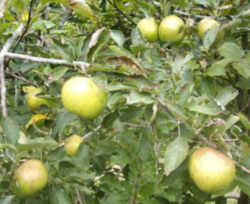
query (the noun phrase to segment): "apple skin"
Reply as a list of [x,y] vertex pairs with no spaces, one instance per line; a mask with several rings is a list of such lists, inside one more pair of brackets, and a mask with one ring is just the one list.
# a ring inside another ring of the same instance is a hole
[[75,77],[73,77],[64,83],[63,88],[62,86],[61,96],[63,104],[66,110],[70,112],[74,113],[86,119],[92,119],[96,117],[103,111],[107,104],[107,95],[105,91],[101,88],[90,78],[79,76]]
[[11,186],[11,190],[17,195],[22,198],[29,197],[34,195],[45,187],[47,183],[48,179],[48,175],[47,170],[44,164],[39,160],[34,159],[30,159],[21,164],[15,171],[14,173],[13,180]]
[[[211,29],[216,28],[214,27],[220,26],[220,23],[217,21],[211,18],[205,18],[199,22],[198,25],[198,33],[201,38],[203,38],[204,37],[206,32]],[[223,34],[221,33],[220,32],[218,38],[222,38],[223,36]],[[222,36],[220,36],[221,34]]]
[[65,140],[64,148],[67,154],[71,156],[75,155],[78,151],[80,146],[83,141],[83,138],[81,136],[77,135],[73,135],[69,137]]
[[165,17],[161,22],[159,26],[159,37],[162,42],[171,41],[173,42],[182,40],[185,35],[185,26],[184,21],[180,18],[174,15],[170,15],[170,16]]
[[23,88],[26,93],[26,98],[27,104],[32,111],[36,111],[41,105],[47,105],[49,108],[51,105],[48,100],[41,98],[40,98],[35,95],[42,93],[42,89],[41,88],[37,88],[33,86],[28,86]]
[[154,18],[144,18],[146,19],[142,19],[138,24],[138,27],[142,35],[146,40],[150,42],[154,42],[158,40],[158,26]]
[[189,172],[190,176],[199,189],[204,192],[212,194],[219,194],[219,193],[227,190],[232,185],[235,178],[235,171],[236,173],[235,165],[232,159],[228,157],[222,153],[212,148],[208,147],[204,147],[197,150],[191,155],[189,163]]

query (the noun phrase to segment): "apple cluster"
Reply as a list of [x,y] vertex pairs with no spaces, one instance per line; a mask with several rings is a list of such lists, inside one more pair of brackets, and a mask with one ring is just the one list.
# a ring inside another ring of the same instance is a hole
[[[153,17],[147,18],[145,18],[139,21],[138,26],[139,29],[143,38],[147,40],[149,42],[155,42],[159,39],[162,42],[177,42],[181,41],[184,37],[185,35],[186,27],[184,22],[180,17],[173,15],[169,15],[162,19],[162,20],[159,25],[158,25],[156,21]],[[211,18],[206,17],[208,18],[205,18],[199,22],[197,28],[199,36],[202,38],[204,37],[207,31],[216,27],[220,26],[219,22]],[[221,37],[223,36],[218,36]]]

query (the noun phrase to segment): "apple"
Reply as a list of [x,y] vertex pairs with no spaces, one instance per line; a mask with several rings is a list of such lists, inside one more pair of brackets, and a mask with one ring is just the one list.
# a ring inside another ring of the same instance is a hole
[[159,36],[160,40],[164,42],[168,41],[172,42],[179,41],[184,38],[185,32],[185,26],[184,21],[180,18],[174,15],[170,15],[170,16],[165,17],[161,22],[159,26]]
[[87,77],[78,76],[72,78],[65,82],[62,88],[61,94],[62,102],[66,110],[70,112],[74,113],[86,119],[92,119],[96,117],[103,111],[106,106],[107,102],[107,97],[106,92],[95,83],[92,79]]
[[[214,28],[220,26],[220,23],[217,21],[211,18],[205,18],[199,22],[198,25],[198,33],[201,38],[203,38],[204,37],[206,32],[209,30]],[[222,39],[224,34],[221,31],[218,35],[217,39]]]
[[158,26],[154,18],[144,18],[146,19],[142,19],[138,24],[138,27],[142,35],[146,40],[150,42],[154,42],[158,40]]
[[36,111],[41,105],[47,105],[49,108],[51,105],[48,100],[41,98],[35,95],[42,93],[42,89],[41,88],[37,88],[33,86],[26,86],[22,88],[24,89],[23,90],[26,94],[26,98],[27,104],[32,111]]
[[235,165],[232,159],[220,152],[212,148],[208,147],[204,147],[195,151],[191,156],[189,162],[189,172],[190,176],[199,189],[204,192],[214,194],[218,194],[227,190],[232,185],[235,178]]
[[65,140],[64,148],[67,154],[71,156],[75,155],[78,151],[80,146],[83,141],[83,138],[81,136],[77,135],[73,135],[69,137]]
[[13,180],[11,184],[11,189],[14,193],[20,197],[27,197],[31,196],[35,194],[41,190],[46,186],[48,179],[48,175],[47,170],[44,164],[39,160],[34,159],[30,159],[21,164],[15,171],[14,173]]

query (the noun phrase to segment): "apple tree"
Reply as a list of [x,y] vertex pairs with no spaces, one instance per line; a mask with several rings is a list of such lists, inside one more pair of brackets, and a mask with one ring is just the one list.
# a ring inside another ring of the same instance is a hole
[[[235,203],[246,204],[250,202],[250,36],[250,3],[246,0],[158,0],[152,1],[122,0],[3,0],[0,3],[0,83],[1,92],[0,127],[0,204],[7,204],[147,204],[179,203],[192,204],[231,204]],[[32,161],[39,164],[39,169]]]

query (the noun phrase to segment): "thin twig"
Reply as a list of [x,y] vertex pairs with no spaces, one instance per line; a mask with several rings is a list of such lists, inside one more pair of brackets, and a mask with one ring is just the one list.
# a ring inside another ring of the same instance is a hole
[[102,126],[100,125],[92,131],[84,135],[83,138],[84,140],[90,137],[99,130]]
[[17,47],[24,37],[28,30],[30,25],[31,19],[31,14],[33,6],[34,0],[31,0],[29,7],[28,19],[24,29],[14,48],[12,51],[15,52],[15,51]]
[[241,169],[243,171],[248,174],[250,174],[250,169],[247,168],[238,163],[239,162],[234,161],[235,165]]
[[119,13],[123,16],[131,23],[134,25],[136,25],[136,23],[128,16],[122,11],[119,9],[115,2],[114,3],[109,0],[107,0],[118,12]]
[[6,98],[6,88],[5,81],[4,64],[4,59],[6,54],[14,42],[16,38],[20,35],[23,29],[23,24],[21,24],[18,28],[13,34],[7,41],[4,45],[0,53],[0,72],[1,90],[1,99],[2,113],[3,117],[6,117],[7,115]]
[[189,13],[188,11],[188,13],[180,10],[174,10],[173,13],[188,17],[192,17],[197,19],[201,19],[206,18],[211,16],[198,15]]
[[36,86],[37,85],[33,82],[27,79],[22,76],[21,76],[14,72],[12,72],[8,70],[5,71],[6,75],[7,75],[11,76],[19,80],[26,82],[28,84]]
[[86,69],[91,65],[85,62],[78,61],[68,62],[66,60],[51,58],[36,57],[28,55],[19,54],[7,52],[5,55],[7,57],[19,59],[31,61],[35,62],[46,63],[52,64],[63,65],[73,67],[77,66],[81,68],[84,73],[86,72]]
[[141,172],[138,172],[135,182],[134,190],[131,201],[131,204],[136,204],[138,196],[139,183],[141,175]]
[[1,19],[4,15],[5,10],[7,5],[8,0],[2,0],[0,4],[0,17]]

